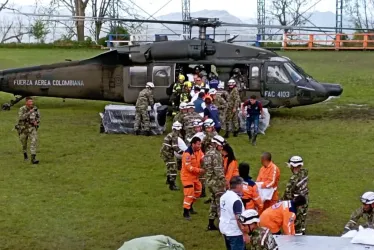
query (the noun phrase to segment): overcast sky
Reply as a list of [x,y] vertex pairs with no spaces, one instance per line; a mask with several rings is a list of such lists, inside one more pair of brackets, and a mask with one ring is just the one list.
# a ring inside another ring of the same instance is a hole
[[[191,4],[191,12],[198,11],[206,9],[213,10],[227,10],[231,14],[236,16],[240,18],[252,18],[256,17],[256,8],[257,0],[190,0]],[[151,15],[164,5],[170,1],[170,0],[130,0],[134,2]],[[335,8],[336,0],[322,0],[313,8],[311,8],[311,11],[330,11],[335,13]],[[181,0],[171,0],[172,1],[155,15],[158,16],[171,13],[172,12],[181,12]],[[15,2],[20,5],[30,5],[30,3],[35,2],[32,0],[16,0]],[[147,16],[144,12],[135,7],[135,8],[139,10],[139,14]],[[312,4],[318,2],[318,0],[313,1],[309,1],[312,3],[308,7],[314,5]],[[46,0],[42,0],[42,2],[51,2]],[[272,0],[268,0],[269,3]]]

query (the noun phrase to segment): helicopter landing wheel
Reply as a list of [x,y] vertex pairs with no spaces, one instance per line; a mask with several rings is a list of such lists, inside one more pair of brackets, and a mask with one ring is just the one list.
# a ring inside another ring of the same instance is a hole
[[2,110],[5,111],[9,111],[11,107],[11,104],[7,103],[6,103],[2,105]]

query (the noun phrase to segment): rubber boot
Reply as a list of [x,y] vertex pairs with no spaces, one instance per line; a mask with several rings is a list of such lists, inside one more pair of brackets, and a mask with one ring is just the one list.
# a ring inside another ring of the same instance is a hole
[[28,160],[28,155],[25,151],[23,154],[24,155],[24,159],[25,161]]
[[197,213],[195,210],[194,212],[193,205],[192,203],[191,206],[191,207],[189,211],[190,214],[197,214]]
[[251,141],[252,137],[251,131],[247,131],[247,136],[248,134],[249,141]]
[[236,137],[238,136],[238,131],[234,131],[236,132],[233,132],[233,136]]
[[183,217],[188,220],[191,220],[190,213],[189,215],[189,210],[185,208],[184,209]]
[[170,179],[169,184],[169,189],[173,191],[176,191],[180,189],[176,186],[175,181],[171,181]]
[[170,184],[170,180],[169,176],[167,176],[166,183],[167,185]]
[[254,135],[252,139],[252,145],[255,146],[256,146],[256,142],[257,134],[254,134]]
[[224,134],[224,138],[229,138],[229,131],[226,131],[225,136]]
[[32,155],[31,156],[31,163],[34,164],[38,164],[39,162],[39,160],[36,160],[36,155],[34,154]]
[[206,196],[205,185],[203,185],[202,190],[200,197],[201,198],[207,197]]
[[149,130],[145,132],[146,137],[147,136],[151,136],[152,134],[150,130]]
[[135,135],[139,135],[140,133],[139,129],[138,131],[137,129],[135,132]]
[[209,219],[209,223],[207,229],[208,231],[212,231],[217,230],[219,229],[215,226],[214,221],[214,219]]

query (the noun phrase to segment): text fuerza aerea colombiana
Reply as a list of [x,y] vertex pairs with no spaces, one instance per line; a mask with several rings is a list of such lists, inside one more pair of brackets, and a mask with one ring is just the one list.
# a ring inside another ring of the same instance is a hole
[[82,80],[14,80],[14,85],[29,86],[84,86],[84,81]]

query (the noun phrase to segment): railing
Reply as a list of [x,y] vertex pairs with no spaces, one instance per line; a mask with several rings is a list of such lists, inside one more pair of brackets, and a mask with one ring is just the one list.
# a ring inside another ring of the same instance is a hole
[[[289,33],[287,34],[257,34],[255,40],[234,40],[234,42],[244,42],[253,44],[255,46],[271,49],[290,50],[367,50],[374,50],[374,33],[341,34],[329,33],[310,34],[306,33],[302,34],[294,33]],[[131,45],[135,42],[153,42],[149,37],[154,37],[156,41],[160,36],[177,37],[177,40],[183,40],[186,36],[182,34],[158,34],[154,35],[138,34],[127,35],[114,34],[110,34],[107,43],[107,48],[114,47],[121,42],[124,45]],[[230,38],[231,34],[215,34],[217,36],[223,36]],[[213,34],[207,34],[207,37],[211,37]]]

